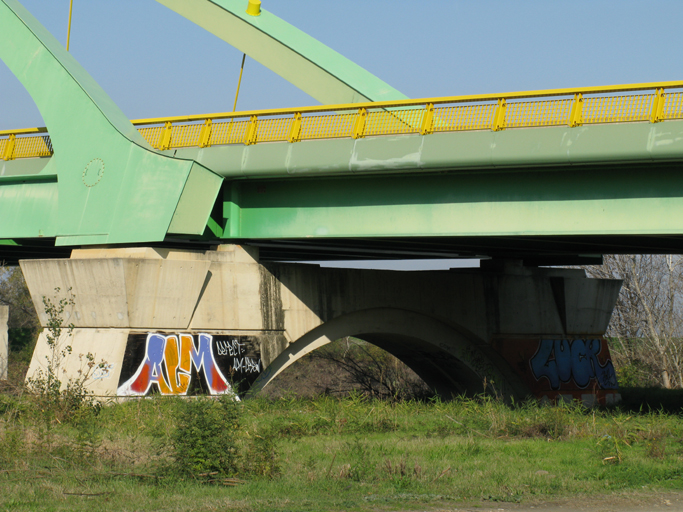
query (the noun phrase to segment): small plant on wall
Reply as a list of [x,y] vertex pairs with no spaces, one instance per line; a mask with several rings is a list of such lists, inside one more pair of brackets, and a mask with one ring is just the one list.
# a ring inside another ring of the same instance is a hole
[[75,376],[71,375],[65,383],[61,380],[66,371],[64,366],[73,349],[70,341],[75,327],[73,323],[65,324],[66,310],[75,306],[75,297],[70,288],[62,296],[60,288],[55,288],[54,298],[42,297],[46,319],[45,338],[48,352],[45,356],[45,367],[37,370],[27,381],[29,390],[38,398],[39,411],[43,414],[47,427],[54,421],[64,421],[72,418],[74,414],[84,407],[95,408],[97,404],[91,391],[86,387],[93,370],[107,366],[105,361],[95,363],[95,356],[90,352],[78,355],[81,365]]

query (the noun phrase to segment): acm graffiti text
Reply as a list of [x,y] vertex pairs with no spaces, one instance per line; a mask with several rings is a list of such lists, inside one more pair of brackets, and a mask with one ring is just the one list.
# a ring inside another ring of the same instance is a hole
[[142,362],[133,376],[120,386],[117,391],[118,395],[136,396],[146,395],[155,386],[162,395],[186,395],[190,385],[192,365],[198,373],[203,370],[203,374],[209,391],[212,395],[232,393],[232,388],[216,363],[213,351],[212,335],[204,334],[198,334],[198,344],[195,344],[194,336],[189,334],[173,335],[166,336],[158,333],[149,333],[146,338],[145,355]]

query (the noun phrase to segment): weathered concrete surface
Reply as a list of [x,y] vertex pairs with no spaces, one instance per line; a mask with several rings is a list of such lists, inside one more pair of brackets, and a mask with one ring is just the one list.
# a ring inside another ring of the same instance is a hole
[[121,328],[130,327],[152,329],[175,328],[183,329],[188,327],[211,262],[190,259],[191,253],[187,259],[122,257],[115,251],[117,257],[99,258],[81,258],[26,261],[22,263],[22,270],[27,281],[32,283],[30,287],[33,299],[43,326],[47,320],[42,303],[42,296],[53,298],[57,287],[64,293],[70,289],[78,302],[73,311],[67,311],[65,320],[81,327],[104,328]]
[[0,380],[6,380],[8,375],[9,340],[8,337],[8,329],[9,307],[7,306],[0,305]]
[[[382,347],[403,360],[440,392],[478,392],[483,378],[494,379],[506,394],[524,396],[525,387],[491,347],[493,340],[519,337],[558,338],[599,337],[605,332],[621,282],[587,279],[582,270],[527,268],[513,261],[494,268],[415,272],[320,268],[316,265],[273,263],[259,263],[257,249],[222,245],[216,250],[204,252],[148,249],[98,249],[74,251],[70,260],[29,260],[20,262],[41,321],[45,322],[42,296],[54,297],[54,289],[72,290],[76,302],[64,317],[76,326],[72,341],[75,355],[90,352],[110,365],[110,371],[97,382],[99,393],[115,393],[127,335],[149,332],[225,334],[257,338],[263,371],[254,386],[260,389],[301,356],[333,340],[346,336],[357,336]],[[45,351],[43,334],[37,347],[31,369],[36,369]],[[69,363],[70,372],[76,370],[77,362]]]
[[[47,343],[45,329],[39,336],[27,375],[34,378],[47,375],[47,363],[49,359],[55,361],[55,369],[64,386],[71,380],[82,382],[97,396],[113,396],[115,392],[121,369],[121,364],[126,346],[129,330],[125,329],[104,328],[100,329],[82,329],[76,328],[71,333],[63,332],[54,350],[51,350]],[[71,346],[71,352],[62,359],[59,355],[67,346]],[[92,365],[87,355],[92,354]]]

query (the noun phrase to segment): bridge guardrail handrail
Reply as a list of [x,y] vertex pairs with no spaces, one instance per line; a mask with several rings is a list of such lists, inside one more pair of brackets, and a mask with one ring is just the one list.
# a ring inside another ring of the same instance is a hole
[[[683,119],[683,81],[515,92],[406,100],[249,111],[143,119],[131,121],[153,148],[160,150],[188,147],[206,147],[225,144],[254,144],[268,142],[294,142],[327,138],[361,138],[371,136],[409,134],[427,135],[435,132],[486,130],[500,131],[507,129],[558,126],[578,127],[582,125],[621,122],[658,122],[670,119]],[[5,159],[51,156],[53,149],[46,127],[0,131],[0,158]]]

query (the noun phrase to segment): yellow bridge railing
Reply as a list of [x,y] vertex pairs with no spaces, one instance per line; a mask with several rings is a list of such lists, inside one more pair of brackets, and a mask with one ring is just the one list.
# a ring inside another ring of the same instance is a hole
[[[253,144],[269,142],[298,142],[304,140],[339,138],[360,138],[374,136],[484,130],[498,131],[508,129],[557,126],[577,127],[583,125],[623,122],[657,122],[673,119],[683,119],[683,82],[661,82],[585,88],[562,89],[382,102],[329,105],[291,109],[281,109],[144,119],[131,121],[152,147],[159,150],[231,144]],[[53,150],[48,134],[35,136],[34,133],[47,133],[45,128],[0,131],[0,158],[5,159],[51,156]]]

